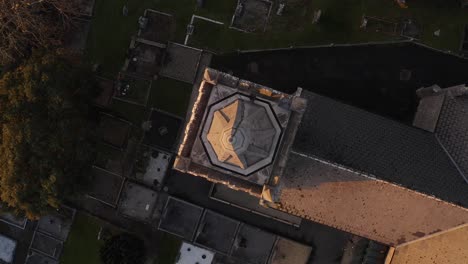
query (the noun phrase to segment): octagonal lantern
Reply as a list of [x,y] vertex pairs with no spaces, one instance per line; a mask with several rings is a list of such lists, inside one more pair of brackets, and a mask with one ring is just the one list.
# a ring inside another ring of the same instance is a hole
[[241,94],[236,94],[210,106],[201,135],[202,142],[209,157],[211,163],[216,166],[246,176],[255,172],[269,165],[273,162],[276,150],[279,144],[281,136],[281,128],[269,103],[258,99],[253,99]]

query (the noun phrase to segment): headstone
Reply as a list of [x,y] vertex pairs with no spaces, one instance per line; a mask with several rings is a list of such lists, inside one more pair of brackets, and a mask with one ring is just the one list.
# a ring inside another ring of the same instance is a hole
[[368,19],[364,16],[362,20],[360,28],[365,29],[367,28],[368,20]]
[[187,27],[187,35],[192,35],[194,31],[194,26],[193,24],[189,24]]
[[148,22],[148,18],[141,16],[140,16],[138,21],[139,25],[140,28],[142,29],[146,28]]
[[197,5],[199,8],[203,8],[205,4],[205,1],[203,0],[197,0]]
[[320,10],[314,11],[313,21],[312,22],[313,24],[317,24],[319,21],[321,17],[322,12],[321,9]]
[[280,16],[283,14],[285,6],[285,3],[280,3],[277,11],[276,14]]
[[128,9],[127,5],[124,5],[122,11],[123,16],[128,16]]
[[243,10],[243,4],[239,3],[236,8],[235,13],[235,15],[236,17],[241,15],[241,14]]
[[163,136],[167,134],[169,133],[167,132],[169,132],[167,127],[165,126],[163,126],[159,128],[158,131],[161,136]]

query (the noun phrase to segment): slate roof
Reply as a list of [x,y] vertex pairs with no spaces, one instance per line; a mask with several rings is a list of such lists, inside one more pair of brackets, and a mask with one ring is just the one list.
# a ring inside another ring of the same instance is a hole
[[294,151],[302,153],[340,164],[372,175],[376,177],[414,190],[419,191],[468,208],[468,197],[467,184],[450,158],[441,146],[434,134],[420,129],[403,124],[304,90],[303,95],[308,101],[308,107],[304,116],[293,146]]
[[[468,183],[468,95],[455,96],[454,97],[450,91],[446,93],[444,101],[435,131],[437,137],[444,148],[445,148],[457,165],[463,176]],[[466,184],[464,188],[468,188]]]
[[298,154],[293,151],[290,154],[287,166],[279,184],[280,194],[278,208],[289,213],[389,245],[397,245],[444,230],[468,223],[468,209],[458,206],[382,180],[376,179],[340,166],[309,156]]

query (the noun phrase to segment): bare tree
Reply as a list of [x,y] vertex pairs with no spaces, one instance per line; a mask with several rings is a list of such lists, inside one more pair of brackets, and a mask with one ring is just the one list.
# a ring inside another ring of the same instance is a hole
[[70,25],[73,17],[77,15],[80,5],[81,0],[0,0],[0,65],[7,64],[27,55],[29,51],[34,48],[45,47],[53,47],[61,44],[64,33]]

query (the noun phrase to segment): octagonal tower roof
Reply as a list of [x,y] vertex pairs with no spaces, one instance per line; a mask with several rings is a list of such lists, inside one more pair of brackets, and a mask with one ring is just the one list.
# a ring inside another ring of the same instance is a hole
[[269,104],[260,100],[254,100],[242,94],[236,94],[212,105],[209,110],[201,136],[203,144],[213,165],[244,175],[248,175],[272,163],[274,158],[276,149],[281,137],[281,128]]

